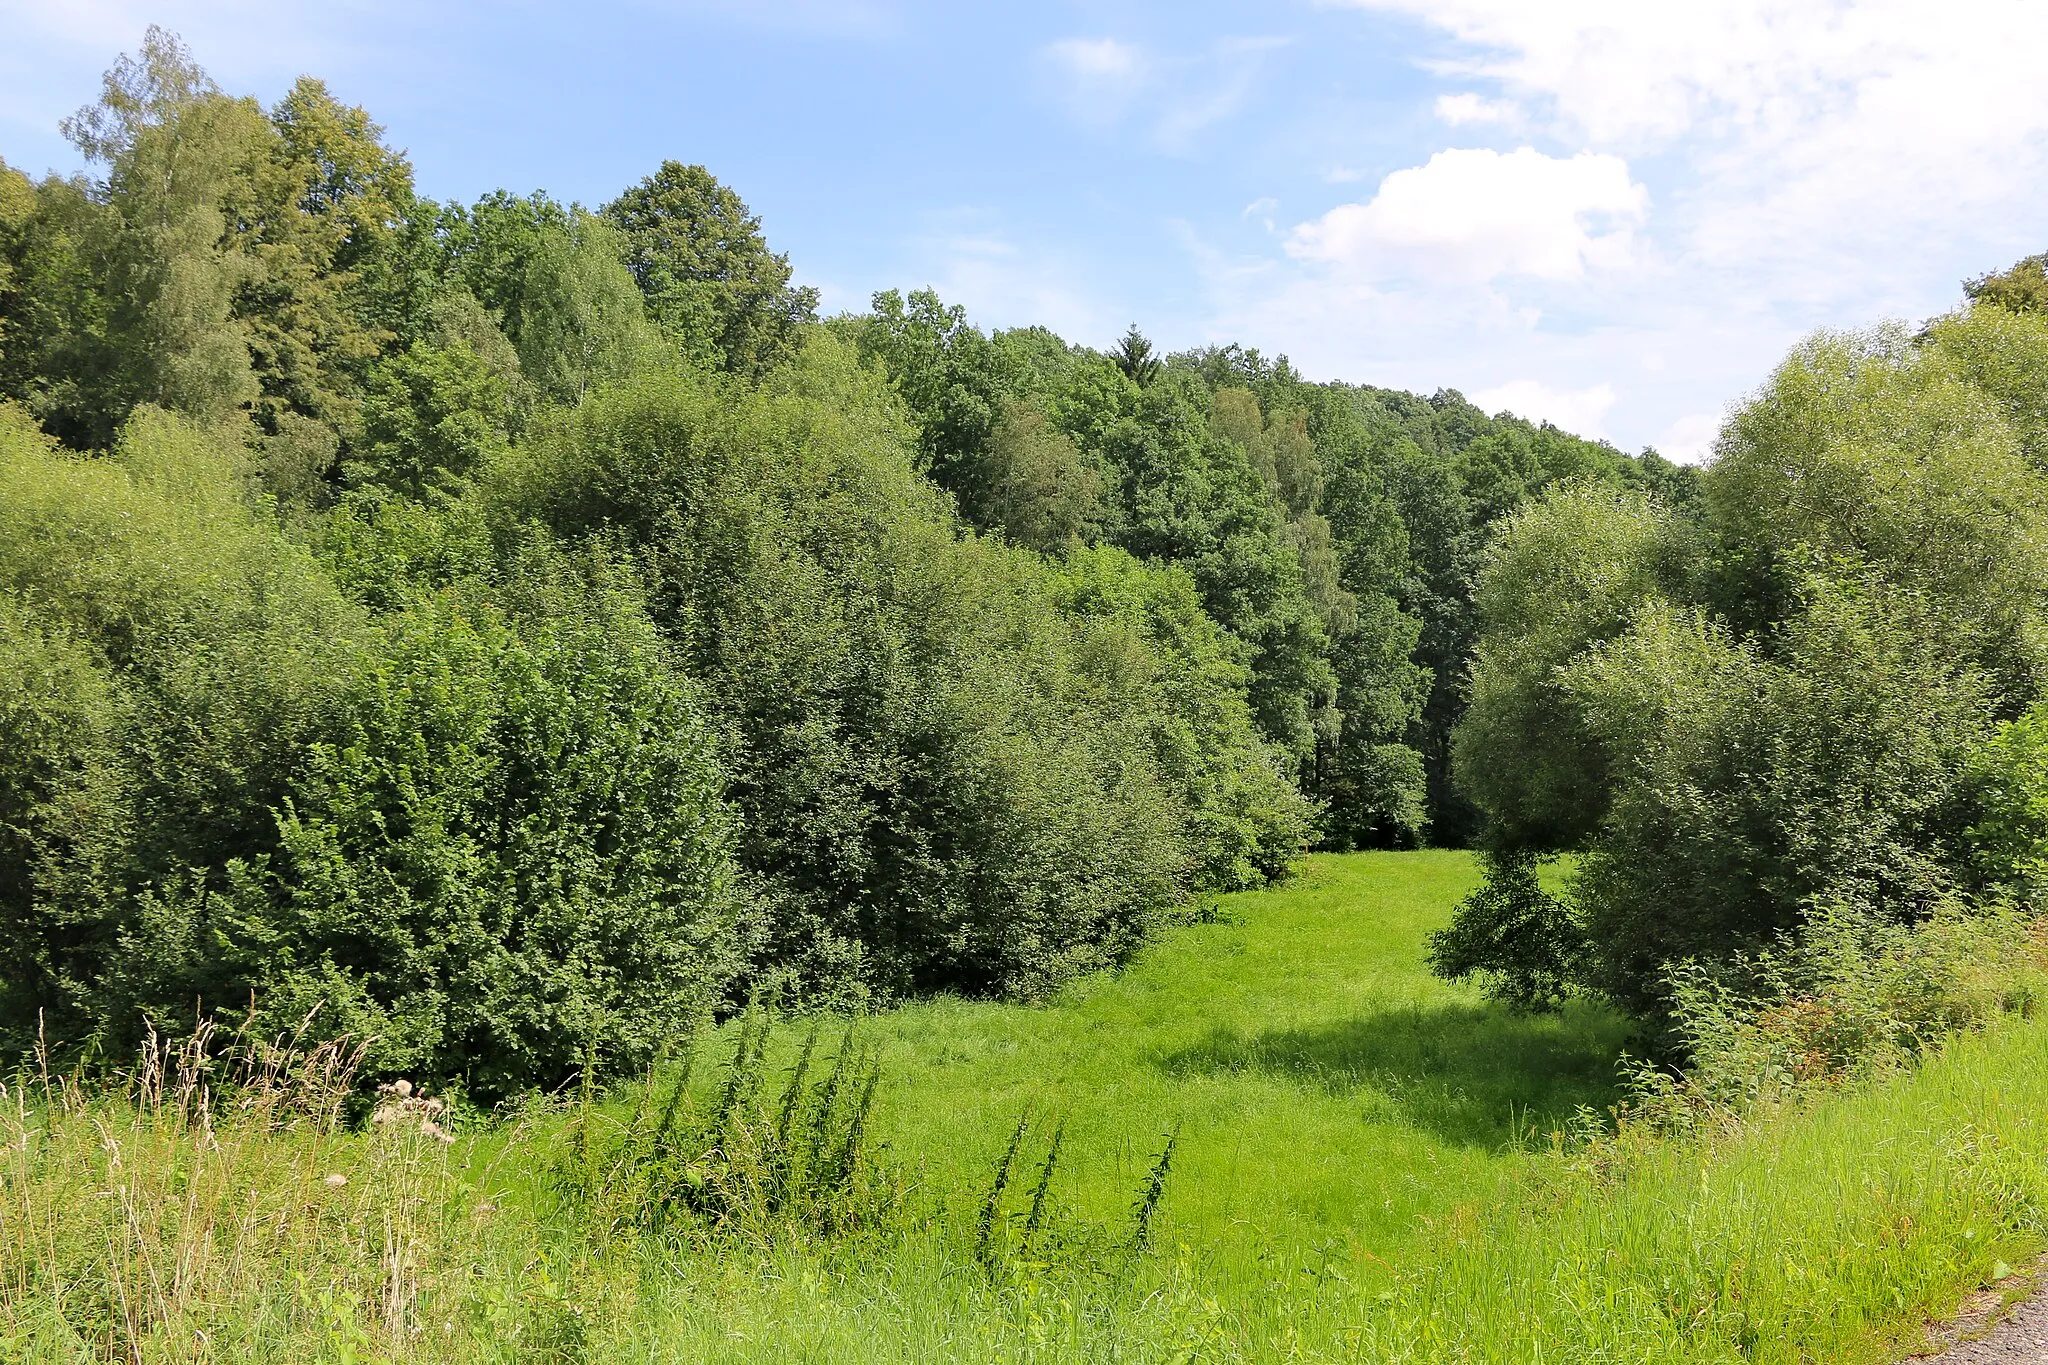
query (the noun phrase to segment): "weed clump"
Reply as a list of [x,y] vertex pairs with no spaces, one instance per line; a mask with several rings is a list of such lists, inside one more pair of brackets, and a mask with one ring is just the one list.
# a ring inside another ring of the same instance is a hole
[[586,1226],[612,1233],[629,1228],[658,1237],[732,1236],[762,1244],[796,1233],[836,1237],[886,1229],[903,1206],[906,1184],[873,1150],[869,1122],[880,1079],[879,1060],[848,1023],[829,1062],[821,1064],[818,1051],[822,1022],[813,1022],[778,1094],[769,1098],[769,1051],[778,1023],[769,1011],[756,1007],[743,1017],[714,1102],[701,1109],[690,1089],[699,1044],[693,1035],[657,1109],[652,1102],[657,1082],[652,1070],[630,1114],[622,1118],[585,1097],[576,1116],[573,1149],[557,1166],[557,1184]]
[[1633,1064],[1620,1120],[1664,1133],[1733,1126],[1820,1092],[1871,1080],[1906,1069],[1956,1035],[1980,1030],[2007,1014],[2031,1017],[2048,983],[2048,928],[2009,907],[1969,907],[1950,902],[1917,926],[1876,923],[1852,907],[1822,907],[1811,916],[1798,940],[1716,972],[1693,960],[1675,964],[1666,973],[1673,1005],[1672,1039],[1684,1069]]

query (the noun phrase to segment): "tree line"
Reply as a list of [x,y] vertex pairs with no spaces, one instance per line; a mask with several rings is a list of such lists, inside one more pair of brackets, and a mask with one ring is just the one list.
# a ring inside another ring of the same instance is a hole
[[[1483,813],[1489,880],[1434,945],[1440,971],[1481,977],[1506,999],[1540,1007],[1588,990],[1660,1025],[1688,990],[1710,989],[1736,1000],[1790,1002],[1850,969],[1821,955],[1875,958],[1897,935],[1939,919],[2015,910],[2028,922],[2048,881],[2048,295],[2039,256],[1969,284],[1967,304],[1922,326],[1817,335],[1795,348],[1762,389],[1732,411],[1690,504],[1672,505],[1623,489],[1574,484],[1510,513],[1481,556],[1469,708],[1453,734],[1459,780]],[[1559,892],[1538,871],[1562,858],[1572,870]]]
[[[878,293],[867,313],[824,318],[740,197],[701,167],[670,161],[599,209],[499,191],[468,205],[426,198],[378,125],[309,77],[270,107],[218,90],[174,37],[155,29],[64,129],[94,172],[37,179],[0,169],[0,1029],[85,1043],[230,1008],[377,1037],[376,1070],[455,1077],[487,1096],[598,1065],[636,1065],[696,1015],[758,992],[829,1001],[948,989],[1028,996],[1124,957],[1188,897],[1283,877],[1302,850],[1487,841],[1507,866],[1528,841],[1487,777],[1506,557],[1562,506],[1611,508],[1698,537],[1723,514],[1696,472],[1436,395],[1304,380],[1285,360],[1231,345],[1160,356],[1137,330],[1098,350],[1035,328],[986,331],[929,291]],[[1784,575],[1730,567],[1721,579],[1780,602]]]

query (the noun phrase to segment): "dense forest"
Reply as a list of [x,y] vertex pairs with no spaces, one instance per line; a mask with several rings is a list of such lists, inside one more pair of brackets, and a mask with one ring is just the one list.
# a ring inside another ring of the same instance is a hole
[[[751,998],[844,1004],[946,989],[1027,998],[1127,956],[1189,899],[1284,877],[1302,850],[1480,844],[1493,873],[1436,948],[1440,967],[1538,1007],[1587,989],[1654,1020],[1671,1000],[1670,962],[1746,960],[1822,914],[1907,925],[2040,866],[2048,724],[2023,718],[2041,693],[2048,358],[2038,261],[1976,285],[1977,304],[1922,331],[1816,339],[1734,416],[1706,473],[1432,395],[1305,380],[1283,359],[1228,345],[1159,356],[1137,328],[1098,349],[1037,328],[986,331],[929,291],[878,293],[868,313],[824,318],[740,197],[702,167],[669,161],[598,209],[500,191],[469,205],[427,199],[377,123],[306,78],[271,108],[218,90],[173,37],[157,30],[64,128],[94,174],[35,180],[0,163],[0,1042],[110,1046],[217,1011],[377,1038],[369,1073],[455,1078],[480,1098],[645,1061],[693,1019]],[[1540,889],[1538,866],[1567,853],[1578,868],[1564,897]]]
[[11,1037],[111,1035],[249,1001],[280,1022],[308,1011],[384,1038],[384,1067],[463,1077],[485,1092],[559,1074],[593,1051],[629,1063],[696,1012],[764,991],[827,1000],[948,988],[1026,995],[1126,955],[1174,905],[1284,874],[1301,849],[1466,840],[1473,817],[1447,780],[1480,553],[1492,523],[1560,479],[1690,498],[1689,472],[1437,396],[1304,382],[1285,362],[1232,346],[1158,358],[1136,330],[1102,351],[1033,328],[985,333],[929,292],[878,294],[870,314],[823,319],[740,198],[701,167],[669,162],[598,210],[499,192],[467,206],[424,198],[372,119],[305,79],[272,108],[218,91],[172,36],[157,31],[66,127],[96,178],[0,176],[3,575],[5,1019]]

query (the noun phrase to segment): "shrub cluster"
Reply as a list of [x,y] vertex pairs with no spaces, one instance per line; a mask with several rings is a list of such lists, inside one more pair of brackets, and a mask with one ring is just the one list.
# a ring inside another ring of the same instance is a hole
[[914,470],[893,395],[841,345],[821,335],[797,361],[745,392],[691,371],[655,371],[598,393],[530,438],[478,496],[503,526],[537,522],[568,543],[617,545],[646,567],[652,616],[699,680],[721,735],[740,827],[740,853],[765,910],[766,962],[807,991],[952,987],[1026,995],[1127,954],[1164,909],[1199,887],[1245,885],[1282,872],[1309,834],[1309,816],[1251,724],[1243,666],[1180,574],[1105,548],[1055,560],[955,530],[942,494]]
[[[1471,707],[1457,734],[1461,780],[1485,813],[1495,875],[1436,945],[1440,971],[1483,974],[1507,999],[1542,1004],[1571,989],[1593,989],[1669,1032],[1666,1042],[1694,1048],[1695,968],[1746,998],[1804,998],[1766,990],[1760,964],[1861,938],[1865,957],[1895,952],[1892,936],[1971,905],[2034,894],[2043,841],[2040,723],[2030,713],[2048,676],[2048,460],[2038,420],[2048,388],[2048,322],[1982,302],[1923,331],[1818,337],[1796,349],[1761,393],[1729,419],[1690,516],[1639,495],[1582,484],[1508,516],[1488,551],[1477,597],[1486,625],[1472,665]],[[1562,896],[1535,894],[1534,864],[1567,853],[1574,863]]]
[[1947,904],[1920,925],[1873,924],[1860,906],[1832,906],[1815,913],[1797,943],[1740,963],[1740,973],[1714,973],[1697,960],[1678,964],[1668,973],[1674,1031],[1688,1063],[1683,1074],[1649,1064],[1634,1069],[1623,1118],[1662,1131],[1685,1131],[1734,1124],[1826,1089],[1874,1079],[1908,1067],[1957,1033],[1979,1030],[2008,1015],[2033,1016],[2048,985],[2048,945],[2037,922],[2009,907],[1987,910],[1958,903]]
[[672,668],[629,583],[611,566],[532,545],[508,557],[496,579],[457,582],[376,614],[351,601],[315,560],[244,503],[233,460],[168,415],[138,417],[110,461],[62,454],[14,413],[0,429],[0,572],[4,576],[8,693],[0,710],[0,788],[6,811],[4,1026],[17,1046],[33,1036],[125,1042],[150,1018],[172,1029],[256,998],[260,1019],[291,1025],[318,1010],[322,1028],[372,1038],[371,1067],[461,1077],[485,1094],[568,1074],[590,1050],[638,1054],[721,995],[747,953],[746,917],[730,871],[731,817],[694,687]]
[[593,1057],[630,1066],[741,989],[840,997],[942,988],[1028,995],[1124,957],[1187,894],[1279,876],[1310,835],[1310,811],[1255,730],[1242,657],[1179,571],[1102,547],[1055,560],[957,530],[940,495],[911,467],[892,395],[835,343],[822,338],[769,382],[742,390],[688,368],[654,368],[546,421],[431,505],[386,493],[353,499],[322,520],[307,550],[250,501],[243,457],[181,418],[144,411],[108,459],[63,453],[16,410],[0,429],[0,637],[9,657],[0,799],[6,818],[4,1023],[17,1046],[36,1034],[123,1043],[150,1019],[165,1027],[255,1000],[266,1027],[304,1019],[370,1039],[372,1072],[454,1078],[486,1097],[570,1076]]

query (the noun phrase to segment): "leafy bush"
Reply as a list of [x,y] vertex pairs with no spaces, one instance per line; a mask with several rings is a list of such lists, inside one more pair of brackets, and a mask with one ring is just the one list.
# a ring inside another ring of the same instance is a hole
[[[704,684],[706,702],[725,734],[732,799],[742,818],[741,856],[770,909],[763,968],[816,992],[872,984],[887,992],[947,987],[1029,994],[1129,953],[1161,912],[1213,866],[1241,881],[1300,847],[1301,807],[1263,776],[1234,670],[1189,681],[1183,705],[1170,698],[1174,670],[1152,654],[1153,629],[1063,616],[1056,576],[1039,556],[957,532],[943,496],[915,472],[898,402],[839,345],[818,337],[802,360],[750,393],[689,373],[654,373],[598,394],[524,448],[485,495],[506,524],[533,516],[563,535],[624,541],[649,569],[657,618]],[[1203,819],[1238,823],[1262,851],[1212,853]],[[1161,751],[1173,715],[1183,716],[1193,752]],[[1209,758],[1220,740],[1247,746],[1250,757]],[[1241,777],[1196,771],[1216,762],[1239,765]],[[1219,651],[1213,636],[1186,647]]]
[[2048,890],[2048,708],[2038,704],[2021,716],[2000,726],[1996,734],[1973,754],[1967,774],[1978,817],[1968,834],[1976,855],[1974,871],[1989,884],[2012,892],[2038,908]]
[[[664,663],[661,647],[632,593],[536,553],[495,589],[466,583],[382,621],[379,642],[350,687],[348,722],[336,737],[312,744],[279,815],[276,854],[229,869],[235,921],[213,926],[219,965],[256,992],[265,1017],[281,1021],[322,1003],[327,1024],[376,1041],[366,1062],[372,1072],[457,1077],[486,1097],[561,1080],[594,1058],[608,1069],[641,1064],[702,1011],[720,1004],[748,949],[746,912],[729,875],[730,836],[719,770],[690,686]],[[155,936],[165,945],[189,940],[197,907],[167,900]]]
[[19,423],[0,432],[0,646],[12,667],[0,699],[0,797],[8,822],[3,1001],[13,1042],[24,1043],[44,1015],[52,1038],[134,1037],[148,1018],[171,1030],[258,999],[258,1024],[293,1025],[318,1006],[323,1029],[372,1038],[371,1069],[464,1078],[478,1093],[495,1094],[571,1074],[588,1059],[631,1064],[721,995],[748,951],[745,905],[731,885],[721,776],[689,685],[674,671],[629,582],[600,562],[574,563],[536,543],[514,552],[496,585],[470,578],[376,619],[348,602],[314,561],[241,503],[238,466],[173,418],[141,415],[110,462],[61,455]]
[[1879,592],[1857,599],[1817,585],[1803,617],[1783,629],[1773,658],[1729,643],[1685,616],[1643,622],[1636,633],[1568,669],[1587,722],[1628,774],[1578,873],[1573,891],[1590,949],[1581,978],[1641,1013],[1656,1009],[1663,964],[1690,956],[1717,962],[1800,931],[1817,905],[1855,906],[1874,923],[1909,924],[1932,912],[1958,883],[1969,816],[1962,776],[1971,751],[1990,734],[1992,690],[1981,673],[1956,660],[1920,622],[1909,594]]
[[1530,853],[1492,853],[1487,855],[1485,883],[1456,907],[1451,925],[1430,936],[1429,963],[1435,973],[1453,979],[1477,975],[1485,981],[1490,995],[1528,1011],[1554,1011],[1581,980],[1583,955],[1588,951],[1587,934],[1574,917],[1571,905],[1541,887],[1539,860]]
[[1051,588],[1062,611],[1075,617],[1087,668],[1099,675],[1124,668],[1146,714],[1155,759],[1185,812],[1185,835],[1194,864],[1191,887],[1202,890],[1247,890],[1286,875],[1313,832],[1313,811],[1281,772],[1281,759],[1260,735],[1245,695],[1247,672],[1240,645],[1203,611],[1193,578],[1177,567],[1146,564],[1115,548],[1074,546],[1056,565]]
[[[108,460],[62,455],[16,412],[0,411],[0,636],[12,657],[5,724],[16,741],[0,750],[12,845],[0,922],[6,944],[0,1024],[13,1044],[32,1036],[44,1011],[53,1037],[72,1038],[99,1026],[130,1036],[140,1025],[112,982],[115,962],[147,960],[154,951],[140,909],[150,888],[266,852],[305,743],[336,726],[368,624],[305,556],[251,514],[242,502],[243,468],[177,419],[144,409]],[[190,996],[169,1005],[189,1021]]]
[[1544,919],[1575,946],[1561,982],[1554,953],[1519,959],[1523,903],[1505,882],[1467,904],[1438,962],[1447,971],[1483,971],[1510,999],[1548,1000],[1561,985],[1592,989],[1654,1021],[1680,1007],[1666,964],[1693,959],[1716,971],[1799,941],[1819,917],[1860,917],[1872,935],[1919,923],[1972,883],[2023,880],[2034,843],[2028,722],[1993,742],[1997,720],[2026,708],[2042,687],[2048,482],[2028,452],[2048,324],[1985,308],[1933,326],[1922,343],[1890,329],[1859,337],[1819,336],[1795,350],[1762,393],[1732,416],[1702,483],[1703,518],[1682,521],[1638,497],[1569,488],[1510,518],[1489,552],[1477,597],[1488,626],[1474,658],[1471,707],[1457,737],[1461,780],[1488,817],[1488,839],[1506,855],[1583,852],[1562,913]]
[[1950,901],[1920,925],[1874,924],[1858,905],[1824,906],[1811,917],[1798,939],[1740,962],[1733,973],[1690,960],[1670,968],[1673,1028],[1688,1064],[1682,1077],[1656,1067],[1637,1068],[1625,1112],[1628,1119],[1671,1131],[1731,1123],[1824,1089],[1902,1069],[1955,1033],[1982,1028],[2009,1013],[2033,1014],[2048,983],[2048,944],[2039,925],[2008,909],[1989,912]]

